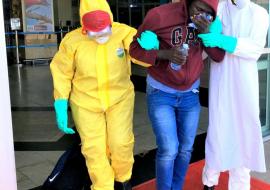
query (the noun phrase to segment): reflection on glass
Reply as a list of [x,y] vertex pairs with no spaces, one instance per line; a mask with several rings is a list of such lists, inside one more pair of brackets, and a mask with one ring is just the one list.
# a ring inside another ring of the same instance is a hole
[[267,89],[267,70],[262,70],[260,71],[259,72],[259,93],[260,109],[260,115],[261,125],[264,126],[266,125],[266,105]]

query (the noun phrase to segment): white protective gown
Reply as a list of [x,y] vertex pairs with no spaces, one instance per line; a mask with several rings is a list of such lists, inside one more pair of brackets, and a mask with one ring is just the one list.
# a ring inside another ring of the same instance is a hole
[[224,1],[219,4],[218,13],[222,22],[224,35],[232,36],[237,38],[237,46],[234,54],[226,53],[224,60],[220,63],[211,62],[209,97],[209,125],[206,143],[206,163],[208,167],[220,171],[229,170],[235,168],[244,167],[256,171],[265,172],[265,162],[264,151],[259,114],[259,87],[258,78],[257,61],[260,56],[266,42],[266,37],[269,21],[269,17],[267,11],[261,7],[251,2],[244,8],[239,10],[228,1]]

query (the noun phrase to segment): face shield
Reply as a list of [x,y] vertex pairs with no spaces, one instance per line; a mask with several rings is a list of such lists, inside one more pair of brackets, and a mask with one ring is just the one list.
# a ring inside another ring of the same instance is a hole
[[105,44],[109,39],[112,33],[111,28],[111,26],[108,26],[102,30],[97,32],[91,31],[87,31],[87,36],[88,34],[89,39],[93,40],[100,44]]

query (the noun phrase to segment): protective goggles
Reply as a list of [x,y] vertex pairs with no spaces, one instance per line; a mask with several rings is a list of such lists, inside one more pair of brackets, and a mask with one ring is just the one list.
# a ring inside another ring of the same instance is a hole
[[112,34],[111,27],[112,26],[108,26],[102,30],[98,32],[88,31],[87,32],[89,38],[94,39],[102,37],[110,36]]

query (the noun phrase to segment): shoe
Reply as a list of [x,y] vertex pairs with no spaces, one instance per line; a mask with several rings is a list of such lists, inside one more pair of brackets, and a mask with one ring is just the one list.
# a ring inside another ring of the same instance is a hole
[[115,190],[132,190],[132,187],[130,181],[129,180],[124,182],[118,182],[116,180],[114,186]]
[[213,186],[209,187],[205,185],[204,188],[204,190],[214,190],[215,188],[215,186]]

